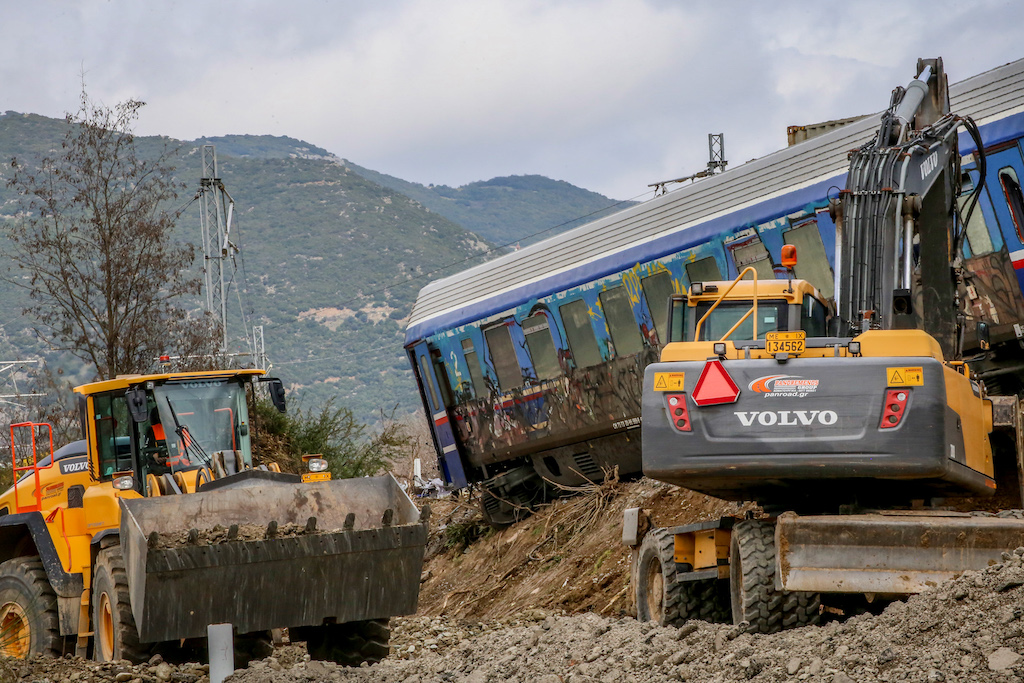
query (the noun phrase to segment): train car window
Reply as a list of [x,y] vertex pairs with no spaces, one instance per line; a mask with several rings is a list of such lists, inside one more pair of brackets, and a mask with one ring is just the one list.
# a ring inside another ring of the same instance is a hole
[[[782,233],[785,243],[794,245],[797,249],[798,260],[794,270],[796,276],[809,282],[813,285],[827,298],[832,297],[834,290],[834,282],[833,273],[826,254],[816,220],[811,220],[798,225]],[[757,271],[760,278],[761,272]]]
[[643,348],[643,339],[633,314],[629,299],[629,295],[623,285],[606,290],[599,295],[617,357],[623,357],[641,352]]
[[662,271],[642,279],[642,289],[653,318],[659,341],[663,344],[668,340],[668,324],[669,300],[673,292],[672,278],[668,272]]
[[439,399],[433,383],[431,380],[431,370],[429,362],[425,355],[420,355],[419,360],[421,380],[426,387],[430,397],[431,409],[435,410],[442,406]]
[[806,332],[808,337],[821,337],[826,336],[826,324],[827,310],[818,300],[810,296],[805,295],[801,309],[801,329]]
[[484,333],[492,363],[497,375],[500,388],[505,391],[523,386],[523,377],[509,330],[505,323],[486,330]]
[[1024,242],[1024,196],[1016,173],[1012,167],[1005,167],[999,171],[999,179],[1010,210],[1011,217],[1014,223],[1017,234],[1021,241]]
[[590,320],[588,307],[583,300],[575,300],[559,307],[559,311],[566,334],[567,341],[576,367],[584,368],[596,365],[601,362],[601,356]]
[[538,380],[547,380],[556,378],[561,374],[556,351],[547,316],[543,313],[538,312],[522,322],[522,327]]
[[[977,256],[987,254],[996,250],[979,202],[975,208],[966,227],[967,241],[972,255]],[[962,172],[962,190],[958,202],[961,214],[965,218],[975,187],[970,173]]]
[[729,248],[733,257],[738,272],[749,266],[754,267],[759,279],[774,279],[774,272],[768,251],[759,239],[755,239],[746,244]]
[[722,275],[716,259],[713,257],[707,257],[685,265],[687,276],[691,283],[696,282],[715,281],[722,280]]
[[472,339],[463,339],[461,343],[466,366],[469,373],[475,397],[483,397],[489,395],[481,372],[479,360],[474,347]]

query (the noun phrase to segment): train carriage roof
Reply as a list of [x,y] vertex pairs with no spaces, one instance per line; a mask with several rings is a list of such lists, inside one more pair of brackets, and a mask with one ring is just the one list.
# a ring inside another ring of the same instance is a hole
[[[507,310],[522,302],[581,284],[641,262],[697,244],[724,230],[743,227],[748,218],[766,219],[789,214],[815,199],[846,173],[849,151],[865,143],[878,128],[880,113],[873,114],[827,133],[670,192],[453,275],[430,283],[420,290],[406,332],[407,344],[441,330]],[[971,116],[982,127],[986,146],[1010,137],[1024,119],[1024,58],[949,86],[951,107],[954,113]],[[973,152],[973,143],[961,140],[961,153]],[[1012,127],[997,125],[1015,114]],[[757,207],[756,215],[744,210]],[[726,216],[731,220],[728,226],[721,220]]]

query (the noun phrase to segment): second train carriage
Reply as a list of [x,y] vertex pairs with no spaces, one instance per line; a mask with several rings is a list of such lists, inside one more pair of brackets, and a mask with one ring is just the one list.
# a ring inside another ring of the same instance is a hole
[[[640,473],[640,390],[645,366],[656,359],[668,336],[668,299],[673,292],[685,292],[691,283],[732,278],[746,266],[754,265],[759,278],[786,277],[779,258],[783,243],[798,246],[797,276],[814,284],[827,298],[833,293],[835,229],[826,207],[844,185],[848,152],[864,143],[877,127],[878,116],[869,116],[844,127],[425,286],[419,294],[406,331],[406,346],[422,395],[445,480],[459,488],[475,483],[482,485],[484,514],[494,524],[508,523],[552,493],[552,485],[573,486],[602,479],[613,467],[626,476]],[[988,322],[994,351],[978,370],[1005,393],[1019,390],[1024,369],[1024,200],[1020,184],[1024,178],[1024,59],[952,85],[952,109],[972,116],[980,127],[987,165],[985,189],[968,227],[964,251],[964,308],[968,317]],[[965,133],[961,142],[964,198],[980,183],[977,147]],[[767,309],[759,313],[760,335],[786,324]],[[805,312],[824,321],[826,311]]]

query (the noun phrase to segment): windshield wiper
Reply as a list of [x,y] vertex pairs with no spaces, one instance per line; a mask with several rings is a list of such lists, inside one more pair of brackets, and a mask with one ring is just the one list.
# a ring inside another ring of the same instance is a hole
[[164,396],[175,424],[175,432],[179,438],[183,451],[190,462],[192,461],[190,450],[195,453],[202,462],[208,466],[212,466],[212,460],[199,443],[191,434],[186,424],[181,424],[174,409],[169,396]]

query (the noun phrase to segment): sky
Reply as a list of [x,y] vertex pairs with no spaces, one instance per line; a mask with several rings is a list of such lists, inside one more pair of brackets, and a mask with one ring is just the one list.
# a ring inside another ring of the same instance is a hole
[[650,196],[647,184],[698,172],[708,163],[708,133],[724,133],[726,158],[734,166],[786,146],[786,127],[876,112],[887,106],[891,89],[912,79],[917,57],[941,56],[952,83],[1024,56],[1024,3],[1019,0],[805,0],[344,0],[239,1],[0,0],[0,110],[60,117],[77,108],[83,82],[90,97],[109,106],[130,98],[145,100],[135,132],[185,139],[232,134],[265,134],[297,137],[363,166],[415,182],[456,186],[503,175],[540,174],[624,200]]

